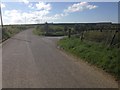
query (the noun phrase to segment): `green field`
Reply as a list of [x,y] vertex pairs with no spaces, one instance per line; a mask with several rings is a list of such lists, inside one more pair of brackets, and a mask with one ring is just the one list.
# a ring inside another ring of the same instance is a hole
[[60,25],[49,25],[48,29],[47,31],[44,25],[39,25],[41,26],[37,26],[33,31],[34,34],[39,35],[52,36],[64,36],[65,35],[64,30],[64,26]]
[[67,26],[67,28],[72,28],[72,32],[73,30],[73,25],[58,25],[60,24],[57,25],[51,24],[47,26],[47,29],[45,23],[44,25],[40,25],[36,26],[36,27],[33,31],[34,34],[38,35],[51,36],[63,36],[67,35],[68,31],[65,31],[65,26]]
[[[95,42],[104,44],[105,45],[110,45],[110,44],[112,40],[112,38],[115,32],[114,30],[112,31],[113,30],[109,31],[102,31],[104,32],[96,31],[92,31],[84,32],[84,39],[86,40]],[[115,37],[113,43],[113,44],[115,47],[119,46],[120,48],[120,32],[118,32]]]
[[115,77],[120,78],[120,63],[117,61],[120,60],[120,56],[118,55],[120,52],[120,48],[112,47],[108,47],[101,43],[97,43],[85,40],[83,41],[80,40],[80,38],[72,37],[73,38],[68,39],[70,38],[65,38],[61,39],[58,43],[61,48],[70,53],[80,58],[85,61],[97,66],[98,67],[99,67],[106,71],[107,72],[108,72],[114,75]]

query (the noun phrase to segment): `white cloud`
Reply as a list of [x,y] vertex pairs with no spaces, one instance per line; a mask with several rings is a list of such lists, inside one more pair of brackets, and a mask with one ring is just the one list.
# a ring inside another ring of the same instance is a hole
[[5,4],[1,3],[0,6],[1,4],[1,8],[5,8],[7,6]]
[[63,11],[66,13],[79,12],[84,10],[89,9],[89,10],[97,8],[97,6],[95,5],[91,5],[87,2],[79,2],[81,3],[77,3],[70,6],[66,9]]
[[59,19],[63,17],[69,15],[66,13],[62,13],[60,14],[56,14],[55,13],[54,18]]
[[23,0],[21,1],[25,3],[25,4],[29,4],[29,0]]
[[41,10],[47,10],[48,11],[52,9],[52,7],[50,3],[40,2],[36,3],[35,5],[31,3],[30,2],[28,6],[30,9]]
[[[32,11],[24,12],[21,10],[5,10],[3,13],[3,18],[4,24],[25,24],[23,23],[32,24],[39,23],[43,23],[47,21],[48,22],[54,22],[54,20],[56,20],[61,19],[61,18],[66,16],[70,14],[70,13],[77,12],[85,10],[89,9],[87,10],[90,10],[96,8],[97,6],[89,4],[90,3],[85,2],[77,3],[70,6],[61,13],[57,14],[57,13],[53,15],[49,16],[50,10],[51,12],[52,7],[50,3],[40,2],[36,4],[33,4],[28,2],[25,4],[29,3],[28,6]],[[34,11],[32,10],[33,8],[34,10]],[[23,0],[26,1],[28,0]]]
[[99,6],[92,5],[88,5],[87,8],[90,9],[94,9],[98,7]]
[[3,18],[4,24],[20,24],[29,23],[27,24],[33,23],[31,24],[39,23],[43,23],[47,21],[52,21],[57,19],[59,18],[54,15],[52,16],[48,16],[49,12],[50,11],[45,10],[37,11],[23,12],[20,10],[5,10],[3,14]]
[[69,15],[69,13],[77,12],[82,11],[88,9],[90,10],[98,7],[94,5],[90,5],[89,3],[85,2],[80,2],[82,3],[77,3],[70,6],[66,9],[65,9],[63,13],[57,14],[54,15],[54,18],[57,19],[61,19],[61,18]]
[[30,9],[34,9],[35,7],[34,8],[33,4],[29,4],[28,6]]
[[5,10],[3,13],[3,18],[4,24],[17,24],[32,23],[39,23],[47,21],[52,19],[52,20],[57,18],[54,18],[54,14],[53,16],[46,16],[49,14],[52,7],[50,3],[38,2],[40,3],[34,4],[27,2],[29,0],[23,0],[27,5],[28,3],[28,8],[33,9],[36,11],[31,10],[33,11],[24,12],[21,10]]
[[22,18],[22,14],[20,10],[6,10],[3,14],[3,21],[6,21],[3,23],[9,24],[7,23],[11,24],[16,23],[16,24],[23,21],[25,19]]
[[[27,5],[28,3],[28,8],[32,10],[30,10],[31,11],[25,12],[21,10],[5,10],[3,13],[3,18],[4,24],[22,24],[26,23],[30,24],[31,23],[33,24],[38,23],[42,23],[48,21],[48,22],[51,21],[55,20],[59,18],[60,18],[60,16],[65,16],[62,14],[61,13],[58,18],[58,15],[56,18],[56,15],[49,16],[47,15],[51,12],[50,11],[52,8],[51,4],[49,3],[40,2],[36,4],[31,4],[33,3],[26,2]],[[35,10],[33,12],[32,8],[33,9]],[[26,1],[28,0],[24,0],[22,1]]]
[[40,2],[36,4],[37,9],[40,10],[51,10],[52,6],[51,8],[51,4],[47,3],[49,4],[42,2]]

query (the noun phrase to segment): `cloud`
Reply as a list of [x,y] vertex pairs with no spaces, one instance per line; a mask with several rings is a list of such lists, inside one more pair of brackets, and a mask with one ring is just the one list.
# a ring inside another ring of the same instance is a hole
[[[22,14],[20,10],[6,10],[3,14],[3,20],[5,24],[13,24],[21,22],[25,19],[22,18]],[[17,17],[17,18],[16,19],[16,17]]]
[[0,6],[1,4],[1,8],[5,8],[7,6],[5,4],[1,3]]
[[[27,2],[25,3],[29,5],[27,6],[31,9],[27,12],[22,10],[15,10],[17,9],[11,10],[4,10],[3,15],[3,23],[6,24],[23,24],[25,23],[30,24],[43,23],[47,21],[48,22],[54,22],[54,20],[57,20],[62,18],[63,17],[67,16],[71,13],[75,12],[79,12],[85,10],[90,10],[96,8],[97,6],[89,4],[90,3],[85,2],[77,3],[70,6],[61,13],[57,13],[53,15],[49,16],[49,12],[50,13],[52,9],[52,5],[49,3],[41,2],[37,2],[39,3],[34,4]],[[28,0],[23,0],[26,1]],[[32,10],[33,9],[35,10]]]
[[25,3],[25,4],[29,4],[29,0],[23,0],[21,1]]
[[36,3],[35,5],[31,3],[27,6],[31,9],[38,10],[44,10],[49,11],[53,8],[52,7],[50,3],[41,2]]
[[3,14],[3,18],[4,24],[22,24],[26,23],[31,24],[39,23],[43,23],[47,21],[50,22],[48,21],[52,21],[57,19],[60,18],[55,16],[57,15],[48,16],[48,15],[50,12],[46,10],[36,11],[23,12],[20,10],[5,10]]
[[88,9],[90,10],[98,7],[95,5],[90,5],[89,3],[85,2],[79,2],[81,3],[77,3],[70,6],[66,9],[64,9],[63,13],[57,14],[54,15],[54,18],[59,19],[63,17],[67,16],[71,13],[76,12],[78,12]]
[[40,2],[36,4],[37,9],[40,10],[51,10],[52,6],[51,8],[51,4],[47,3],[49,4],[42,2]]
[[54,18],[59,19],[68,15],[67,13],[59,13],[61,14],[56,14],[55,13]]
[[[35,23],[33,24],[38,23],[39,23],[51,20],[56,19],[54,15],[52,16],[47,16],[50,12],[50,11],[52,8],[51,4],[49,3],[40,2],[36,4],[29,3],[28,5],[28,9],[29,8],[31,9],[27,12],[20,10],[15,10],[17,9],[11,10],[5,10],[3,13],[3,18],[4,24],[18,24],[31,23]],[[22,1],[26,1],[28,0],[24,0]],[[35,11],[32,10],[33,8],[34,10]],[[28,3],[27,1],[26,4]]]
[[66,13],[79,12],[85,10],[89,9],[87,10],[89,10],[97,8],[97,6],[95,5],[91,5],[87,2],[79,2],[81,3],[77,3],[70,6],[66,9],[63,11]]
[[[27,12],[26,12],[22,10],[15,10],[17,9],[11,10],[4,10],[3,14],[3,18],[4,24],[22,24],[26,23],[31,24],[39,23],[43,23],[47,21],[49,21],[47,22],[55,20],[57,19],[61,17],[59,16],[63,16],[62,14],[58,16],[54,15],[49,16],[48,14],[49,14],[52,8],[51,4],[49,3],[39,2],[35,4],[33,4],[26,1],[28,0],[22,0],[27,4],[29,9],[31,9]],[[32,10],[33,9],[35,10]]]
[[35,7],[34,8],[33,4],[29,4],[28,6],[30,9],[34,9]]

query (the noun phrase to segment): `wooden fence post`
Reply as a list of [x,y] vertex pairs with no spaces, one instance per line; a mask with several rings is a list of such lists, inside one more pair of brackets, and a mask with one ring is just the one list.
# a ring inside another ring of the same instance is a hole
[[81,32],[81,39],[80,37],[81,41],[83,41],[84,37],[84,32]]
[[116,30],[113,36],[111,41],[110,46],[112,45],[115,38],[118,31],[119,30]]
[[71,38],[71,29],[69,29],[68,36],[68,38]]

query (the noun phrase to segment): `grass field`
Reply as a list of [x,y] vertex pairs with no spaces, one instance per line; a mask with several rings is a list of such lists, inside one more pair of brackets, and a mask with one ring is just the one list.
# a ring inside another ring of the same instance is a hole
[[39,25],[41,26],[37,26],[33,31],[34,34],[38,35],[51,36],[64,36],[64,27],[60,25],[49,25],[48,30],[49,31],[46,31],[44,25]]
[[98,67],[99,67],[105,70],[105,71],[110,73],[114,75],[115,77],[120,78],[120,64],[119,59],[120,61],[120,56],[118,55],[120,52],[120,48],[118,48],[106,47],[106,46],[102,44],[89,41],[81,41],[80,38],[72,37],[73,38],[68,39],[70,38],[65,38],[61,39],[58,43],[60,47],[64,49],[66,51],[80,58],[85,61],[97,66]]
[[[103,32],[97,31],[90,31],[84,32],[84,39],[86,40],[93,41],[98,43],[102,43],[106,45],[109,45],[115,32],[115,30],[110,30],[112,31],[107,30],[109,31],[101,31]],[[118,46],[119,45],[120,47],[120,33],[119,31],[116,35],[115,39],[114,40],[113,44]]]

